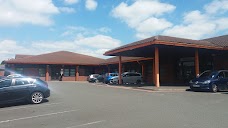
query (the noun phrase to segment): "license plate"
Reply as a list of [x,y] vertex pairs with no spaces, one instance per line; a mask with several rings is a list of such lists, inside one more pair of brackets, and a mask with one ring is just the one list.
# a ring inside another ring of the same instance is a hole
[[193,87],[200,87],[200,85],[193,85]]

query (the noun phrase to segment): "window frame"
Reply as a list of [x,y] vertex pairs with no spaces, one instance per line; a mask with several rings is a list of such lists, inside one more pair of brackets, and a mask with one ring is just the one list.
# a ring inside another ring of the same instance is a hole
[[8,79],[7,79],[0,81],[0,83],[2,82],[5,81],[3,82],[8,81],[10,81],[10,84],[6,86],[1,86],[1,84],[0,85],[0,88],[10,87],[12,84],[12,80]]

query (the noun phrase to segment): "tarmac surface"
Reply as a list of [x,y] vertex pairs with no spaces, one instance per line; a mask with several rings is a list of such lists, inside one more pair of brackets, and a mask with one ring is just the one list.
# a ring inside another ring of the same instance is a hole
[[110,86],[99,84],[94,84],[83,82],[49,82],[49,86],[51,90],[51,97],[43,103],[38,105],[34,105],[23,103],[9,104],[4,107],[0,108],[0,128],[228,128],[228,92],[213,93],[205,92],[194,92],[182,90],[174,90],[170,89],[165,91],[160,90],[156,91],[147,89],[141,89],[128,87]]

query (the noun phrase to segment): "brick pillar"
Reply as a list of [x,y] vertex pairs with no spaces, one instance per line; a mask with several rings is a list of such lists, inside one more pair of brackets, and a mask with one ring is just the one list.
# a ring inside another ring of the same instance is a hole
[[78,81],[79,81],[79,66],[76,66],[76,73],[75,78],[76,76],[75,80]]
[[195,51],[195,70],[196,76],[199,75],[199,53],[197,48]]
[[154,64],[155,70],[154,68],[155,74],[155,85],[156,87],[160,87],[160,80],[159,75],[160,77],[159,72],[159,51],[158,47],[155,47],[155,63],[154,61],[155,66]]
[[45,81],[49,81],[49,65],[46,65],[46,70]]
[[123,57],[119,56],[119,84],[122,84],[122,75],[121,77],[122,71],[122,58]]
[[144,64],[141,65],[142,75],[143,79],[145,79],[145,74],[144,70],[145,66]]
[[110,72],[110,68],[107,64],[108,72],[109,74]]

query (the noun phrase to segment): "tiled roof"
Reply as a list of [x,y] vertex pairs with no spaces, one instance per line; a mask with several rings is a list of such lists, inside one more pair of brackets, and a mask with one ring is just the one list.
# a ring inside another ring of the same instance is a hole
[[143,44],[150,42],[157,41],[163,41],[169,43],[187,44],[194,45],[194,47],[203,46],[204,46],[212,48],[217,48],[228,47],[228,42],[227,44],[228,39],[228,35],[217,37],[201,40],[196,40],[181,38],[175,37],[165,36],[157,35],[159,36],[155,36],[142,40],[138,41],[125,45],[115,48],[106,52],[105,55],[109,55],[106,53],[109,53],[118,50],[123,49],[129,47],[138,45]]
[[97,65],[104,61],[104,59],[94,57],[80,54],[66,51],[58,51],[60,52],[56,52],[44,54],[33,56],[22,58],[15,59],[7,61],[6,62],[6,63],[10,63],[27,64],[61,64],[84,65]]
[[35,56],[33,55],[28,55],[16,54],[15,57],[15,59],[23,58],[28,57]]
[[210,46],[214,46],[216,45],[207,41],[201,40],[203,41],[189,39],[181,38],[167,36],[163,36],[159,35],[158,36],[154,36],[143,40],[138,41],[125,45],[121,46],[117,48],[115,48],[109,51],[113,51],[119,49],[125,48],[130,46],[134,46],[140,44],[146,43],[148,42],[152,42],[156,40],[162,41],[173,42],[181,43],[194,44],[199,45]]
[[212,38],[205,39],[201,41],[207,41],[213,43],[215,45],[223,47],[228,47],[228,35],[223,35],[225,36],[221,36]]
[[216,45],[211,43],[211,42],[200,40],[202,41],[189,39],[181,38],[166,36],[158,36],[157,40],[162,41],[173,42],[182,43],[193,44],[207,46],[214,46]]

